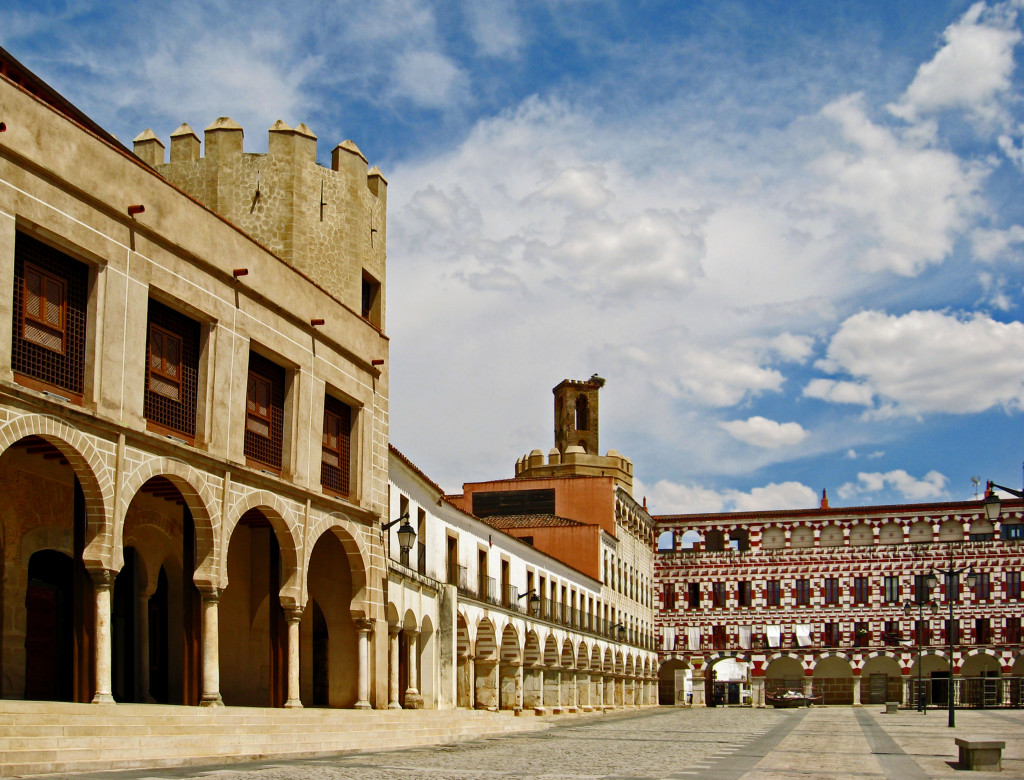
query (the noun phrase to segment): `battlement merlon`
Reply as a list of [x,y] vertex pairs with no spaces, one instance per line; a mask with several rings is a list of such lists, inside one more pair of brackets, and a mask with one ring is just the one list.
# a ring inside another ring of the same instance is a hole
[[[205,157],[201,155],[200,138],[187,123],[181,124],[170,136],[170,163],[215,160],[225,163],[243,154],[244,129],[229,117],[219,117],[204,130]],[[278,119],[268,130],[268,158],[290,158],[312,164],[316,164],[317,136],[304,122],[293,128]],[[329,170],[364,179],[372,194],[385,198],[387,182],[379,168],[375,166],[368,170],[368,160],[352,140],[344,140],[332,150],[332,164]],[[133,150],[136,156],[152,167],[158,168],[167,164],[166,147],[151,129],[147,128],[133,140]]]
[[631,495],[633,486],[633,465],[631,460],[611,449],[603,456],[585,452],[582,447],[573,445],[567,448],[564,455],[556,448],[552,448],[546,457],[538,448],[518,459],[515,468],[515,477],[519,479],[573,476],[612,476],[619,485]]

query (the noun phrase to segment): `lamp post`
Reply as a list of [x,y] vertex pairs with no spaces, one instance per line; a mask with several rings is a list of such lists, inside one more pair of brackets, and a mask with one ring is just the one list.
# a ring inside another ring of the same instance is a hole
[[400,563],[404,566],[409,566],[409,553],[415,541],[416,533],[409,521],[409,513],[405,512],[398,518],[386,524],[382,525],[381,530],[386,531],[400,522],[405,521],[399,528],[397,533],[400,549]]
[[[946,599],[949,611],[947,630],[949,649],[949,677],[947,697],[948,719],[948,728],[955,728],[955,712],[954,701],[955,697],[954,678],[954,647],[953,624],[953,608],[954,584],[959,574],[968,571],[966,580],[968,587],[973,587],[977,579],[973,572],[967,568],[956,569],[954,565],[953,543],[949,542],[949,567],[945,569],[933,569],[933,575],[944,576],[946,583]],[[985,512],[989,516],[989,507],[986,500]],[[995,511],[998,517],[998,500]]]
[[[917,656],[918,677],[917,694],[917,708],[919,712],[925,713],[925,704],[923,694],[923,666],[922,662],[923,642],[923,611],[925,606],[929,607],[932,614],[936,614],[938,610],[938,604],[933,600],[925,601],[925,592],[918,592],[916,596],[916,603],[919,613],[919,619],[916,627],[918,649]],[[937,582],[935,575],[928,575],[923,578],[923,590],[929,594]],[[915,605],[914,601],[907,600],[903,605],[905,615],[910,616]]]

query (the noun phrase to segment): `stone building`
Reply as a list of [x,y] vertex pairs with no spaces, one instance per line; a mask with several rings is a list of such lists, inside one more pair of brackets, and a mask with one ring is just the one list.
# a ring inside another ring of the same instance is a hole
[[[529,710],[544,715],[656,704],[656,655],[599,618],[598,607],[606,596],[600,579],[460,509],[445,497],[443,491],[399,451],[391,448],[390,469],[392,514],[409,519],[417,539],[403,561],[395,526],[388,541],[391,552],[387,605],[392,656],[389,706]],[[568,607],[571,603],[592,605],[587,613]]]
[[386,182],[349,141],[334,149],[331,169],[316,165],[316,139],[305,126],[273,125],[266,155],[244,154],[241,128],[224,118],[206,129],[204,157],[196,134],[182,127],[172,135],[170,163],[154,133],[140,134],[133,155],[9,55],[0,50],[0,465],[2,566],[0,695],[11,698],[256,705],[387,706],[388,625],[383,590],[388,568],[379,525],[388,508],[388,340],[384,334]]
[[[1000,519],[990,523],[980,501],[845,508],[830,507],[824,496],[820,508],[809,510],[656,516],[659,537],[657,565],[660,702],[682,704],[691,700],[695,707],[720,703],[765,703],[765,695],[794,689],[822,697],[824,704],[874,704],[896,700],[908,705],[946,705],[950,694],[950,644],[952,640],[953,694],[956,706],[1021,706],[1024,669],[1021,640],[1024,515],[1020,501],[1005,501]],[[742,670],[741,678],[726,683],[722,670]],[[970,572],[978,576],[972,587],[966,579]],[[960,571],[951,581],[942,572]]]

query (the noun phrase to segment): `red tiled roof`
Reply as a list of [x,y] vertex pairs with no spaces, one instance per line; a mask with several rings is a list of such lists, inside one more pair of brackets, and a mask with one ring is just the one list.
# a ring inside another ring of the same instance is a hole
[[551,514],[534,514],[530,515],[499,515],[479,518],[483,522],[497,529],[555,527],[582,526],[587,524],[570,519]]

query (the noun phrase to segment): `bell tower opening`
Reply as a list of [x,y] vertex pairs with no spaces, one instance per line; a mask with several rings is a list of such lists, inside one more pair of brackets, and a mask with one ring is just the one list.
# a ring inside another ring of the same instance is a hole
[[564,380],[553,389],[555,400],[555,446],[563,456],[568,448],[573,445],[582,447],[585,453],[594,455],[599,454],[599,440],[598,393],[605,383],[604,379],[595,374],[589,380]]

